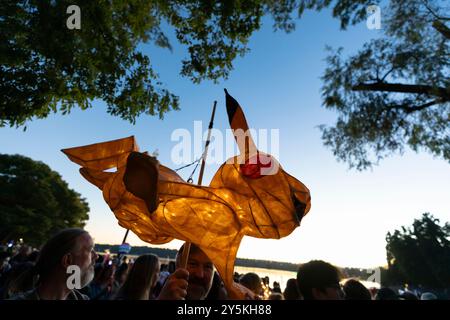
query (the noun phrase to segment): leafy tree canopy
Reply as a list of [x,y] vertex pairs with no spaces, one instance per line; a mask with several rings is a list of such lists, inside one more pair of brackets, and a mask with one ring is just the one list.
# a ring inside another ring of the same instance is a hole
[[387,244],[388,274],[391,284],[402,284],[406,283],[418,286],[419,285],[431,288],[448,288],[450,285],[450,270],[448,266],[450,265],[450,222],[440,226],[439,220],[435,218],[429,213],[424,213],[421,219],[415,220],[412,226],[408,228],[404,227],[400,230],[396,230],[392,233],[388,233],[386,238]]
[[[360,170],[370,167],[381,159],[395,152],[403,152],[406,145],[415,151],[422,149],[450,162],[450,52],[449,48],[450,30],[446,25],[450,18],[443,15],[450,12],[449,3],[444,1],[413,0],[409,1],[391,0],[386,7],[381,9],[383,36],[365,44],[357,54],[344,58],[342,48],[331,52],[327,59],[328,65],[323,77],[323,94],[325,107],[336,110],[339,116],[336,124],[332,127],[322,126],[322,137],[326,146],[330,147],[337,158]],[[369,5],[370,1],[350,1]],[[351,7],[348,1],[339,1],[346,4]]]
[[[274,27],[288,31],[294,28],[291,16],[297,5],[294,1],[255,0],[237,1],[221,1],[199,0],[190,1],[144,0],[117,1],[113,0],[58,0],[5,0],[0,2],[0,94],[0,125],[20,126],[34,117],[45,118],[49,113],[59,111],[65,114],[76,106],[85,109],[90,107],[93,99],[98,98],[106,101],[109,114],[134,122],[138,116],[144,113],[161,117],[168,111],[179,107],[178,97],[164,88],[151,64],[151,58],[138,50],[139,43],[148,43],[171,50],[171,45],[162,25],[168,26],[174,30],[178,41],[187,47],[188,55],[182,62],[181,74],[196,83],[206,79],[226,78],[232,68],[232,61],[247,51],[247,42],[252,33],[259,28],[263,14],[271,14],[274,19]],[[70,5],[78,5],[81,10],[81,29],[70,30],[65,26],[69,15],[65,12]]]
[[[45,118],[51,112],[67,113],[76,106],[85,109],[90,107],[92,100],[98,98],[106,102],[109,113],[132,122],[141,114],[157,115],[162,118],[167,111],[179,108],[178,97],[163,86],[153,68],[150,57],[139,51],[138,44],[148,43],[171,50],[171,44],[163,27],[174,30],[178,42],[186,47],[188,54],[182,62],[181,75],[197,83],[206,79],[215,80],[227,77],[232,69],[234,59],[248,51],[248,39],[261,25],[262,16],[268,15],[273,18],[274,28],[289,32],[295,28],[295,20],[307,10],[320,10],[331,7],[333,16],[340,20],[342,28],[365,21],[368,17],[367,8],[373,4],[373,0],[255,0],[237,1],[183,0],[173,1],[161,0],[99,1],[81,0],[5,0],[0,2],[0,117],[0,125],[21,126],[34,117]],[[338,119],[334,127],[321,126],[323,143],[331,149],[337,158],[360,170],[368,168],[390,154],[403,151],[407,146],[416,151],[423,150],[450,161],[449,102],[450,98],[449,5],[446,0],[389,0],[381,9],[382,37],[366,43],[358,53],[344,58],[342,49],[333,50],[327,58],[328,64],[323,76],[323,99],[325,107],[338,111]],[[81,30],[68,30],[66,8],[74,3],[81,8]]]
[[0,241],[16,240],[22,237],[27,244],[40,245],[47,240],[50,235],[61,229],[72,227],[83,227],[88,217],[89,208],[87,202],[76,192],[70,188],[57,172],[53,171],[45,164],[20,155],[12,155],[0,154]]

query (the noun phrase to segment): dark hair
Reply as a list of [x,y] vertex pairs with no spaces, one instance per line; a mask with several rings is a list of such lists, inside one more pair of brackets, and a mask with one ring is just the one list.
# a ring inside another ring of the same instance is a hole
[[146,255],[142,255],[137,258],[133,264],[124,283],[120,289],[117,295],[117,299],[132,300],[139,300],[146,296],[148,300],[150,297],[151,285],[151,281],[155,273],[159,271],[159,259],[156,255],[152,254],[148,254]]
[[270,294],[268,299],[271,300],[284,300],[284,298],[282,294],[278,292],[275,292]]
[[399,298],[397,294],[391,289],[386,287],[384,288],[379,289],[376,295],[375,300],[399,300]]
[[280,293],[281,295],[281,291],[280,284],[276,281],[273,282],[273,287],[271,291],[274,293]]
[[8,252],[0,251],[0,262],[4,262],[5,260],[11,256],[12,255]]
[[98,265],[94,267],[95,277],[94,275],[95,279],[94,278],[93,282],[101,285],[107,283],[114,275],[116,269],[115,265]]
[[128,271],[129,265],[126,263],[122,263],[117,269],[115,273],[115,279],[116,281],[120,281],[121,277]]
[[414,293],[410,292],[405,292],[400,295],[400,297],[401,299],[406,300],[411,300],[416,301],[414,300],[419,300],[419,299]]
[[362,283],[355,279],[351,279],[347,280],[343,287],[343,290],[345,295],[345,299],[348,300],[371,300],[371,296],[370,292]]
[[39,256],[40,252],[35,250],[36,251],[32,251],[32,252],[27,258],[27,262],[29,262],[36,263]]
[[168,272],[172,274],[176,269],[176,265],[174,261],[170,261],[168,265]]
[[261,281],[260,277],[255,273],[249,272],[251,273],[247,273],[240,278],[239,283],[241,284],[255,293],[258,294],[257,289],[262,288]]
[[287,300],[299,300],[302,298],[300,292],[298,288],[297,281],[295,278],[292,278],[287,281],[285,291],[284,289],[283,295],[286,301]]
[[44,245],[41,250],[35,266],[35,272],[40,276],[40,280],[44,279],[51,275],[55,268],[61,263],[61,259],[67,254],[75,250],[77,245],[77,240],[81,235],[88,234],[88,232],[82,229],[76,228],[72,228],[68,229],[65,229],[59,232],[47,241]]
[[217,272],[214,272],[213,280],[211,288],[208,294],[205,299],[206,300],[210,300],[214,301],[224,299],[226,299],[226,297],[222,295],[226,292],[226,289],[224,289],[224,284],[220,276]]
[[[183,254],[185,247],[185,242],[180,248],[177,253],[176,257],[176,261],[175,263],[178,268],[180,264]],[[190,244],[189,256],[200,251],[202,251],[198,246],[193,243]]]
[[18,294],[23,293],[30,290],[34,288],[35,282],[35,276],[33,272],[34,264],[31,262],[25,262],[16,265],[9,271],[3,289],[4,289],[2,295],[0,299],[7,299],[13,297]]
[[161,264],[160,268],[160,272],[167,271],[168,269],[168,265],[166,264]]
[[297,284],[300,291],[305,300],[314,300],[312,289],[315,288],[325,292],[325,288],[336,285],[338,285],[342,275],[339,269],[332,265],[326,262],[319,260],[313,260],[309,262],[301,265],[298,270],[297,275]]

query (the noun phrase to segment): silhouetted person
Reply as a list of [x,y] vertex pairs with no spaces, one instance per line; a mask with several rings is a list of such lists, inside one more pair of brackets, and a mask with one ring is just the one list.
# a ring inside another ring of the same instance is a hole
[[398,295],[391,289],[386,287],[384,288],[380,288],[377,293],[375,299],[376,300],[399,300],[399,299]]
[[342,277],[340,270],[334,266],[326,262],[319,260],[313,260],[300,266],[297,273],[297,283],[301,294],[305,300],[339,300],[343,299],[343,293],[340,285],[340,281]]
[[268,300],[285,300],[282,294],[277,292],[275,292],[270,294]]
[[124,283],[118,292],[116,299],[125,300],[148,300],[152,298],[152,289],[154,288],[159,277],[159,272],[160,268],[158,256],[151,254],[139,256],[133,264]]
[[29,256],[28,254],[27,261],[28,262],[30,262],[34,264],[37,262],[39,255],[39,251],[35,250],[34,251],[33,250]]
[[212,286],[205,300],[209,300],[213,301],[218,300],[226,300],[228,297],[227,291],[224,285],[223,281],[220,276],[217,272],[214,272],[213,281]]
[[127,278],[130,267],[131,266],[127,263],[124,262],[120,264],[120,265],[116,270],[114,276],[114,280],[111,295],[113,298],[117,296],[119,290],[125,282]]
[[422,294],[420,300],[436,300],[438,299],[436,295],[434,293],[428,292],[426,292]]
[[170,274],[174,273],[176,269],[176,265],[174,261],[170,261],[168,265],[168,271]]
[[274,293],[281,293],[281,289],[280,284],[276,281],[273,282],[273,287],[271,291]]
[[66,229],[53,236],[42,248],[34,270],[38,277],[38,283],[36,288],[16,297],[17,300],[84,300],[89,298],[75,290],[68,287],[68,279],[71,274],[67,272],[69,266],[77,266],[80,273],[79,284],[81,288],[87,286],[92,280],[94,276],[94,265],[98,256],[94,250],[94,244],[92,239],[88,232],[83,229]]
[[162,264],[160,270],[160,276],[158,280],[158,283],[162,286],[165,282],[167,278],[168,277],[170,276],[170,272],[168,270],[168,265],[166,264]]
[[263,291],[261,278],[255,273],[251,272],[247,273],[240,278],[239,283],[241,284],[252,291],[255,295],[259,296],[263,296],[264,292]]
[[34,264],[30,262],[23,262],[25,263],[16,264],[7,275],[7,278],[4,285],[0,299],[7,299],[23,293],[33,289],[35,282],[35,277],[33,272],[34,268]]
[[345,300],[372,300],[371,294],[369,290],[360,282],[354,279],[350,279],[345,282],[345,283],[343,287],[344,294],[345,296]]
[[19,250],[18,254],[12,257],[9,263],[13,266],[18,264],[26,262],[29,256],[32,252],[32,248],[30,246],[26,245],[22,245]]
[[110,300],[113,289],[114,279],[115,270],[116,268],[114,264],[107,264],[105,265],[101,265],[95,269],[97,274],[95,276],[93,281],[89,285],[89,296],[91,300]]
[[303,298],[302,297],[298,288],[297,281],[295,278],[292,278],[287,281],[286,287],[283,293],[284,299],[287,300],[300,300]]
[[403,293],[402,293],[399,298],[402,300],[410,300],[415,301],[420,299],[413,293],[408,291],[407,291]]
[[271,290],[270,285],[270,280],[268,276],[264,276],[266,277],[262,278],[263,284],[270,290]]

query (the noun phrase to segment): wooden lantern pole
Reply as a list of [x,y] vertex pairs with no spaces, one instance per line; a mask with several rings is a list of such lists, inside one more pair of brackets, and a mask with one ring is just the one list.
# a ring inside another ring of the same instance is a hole
[[[210,143],[211,133],[213,126],[215,114],[216,109],[217,101],[214,101],[213,109],[209,125],[208,130],[207,140],[205,144],[205,148],[204,152],[202,156],[202,162],[197,185],[201,185],[203,177],[206,161],[208,150],[209,145]],[[185,242],[180,263],[181,268],[186,268],[190,251],[191,243],[189,242]]]

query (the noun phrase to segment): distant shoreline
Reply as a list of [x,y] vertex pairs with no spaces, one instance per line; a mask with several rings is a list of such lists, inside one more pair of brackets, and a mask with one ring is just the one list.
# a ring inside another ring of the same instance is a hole
[[[266,260],[253,259],[237,258],[235,265],[242,267],[256,268],[278,270],[284,271],[297,272],[299,264]],[[128,255],[138,256],[144,254],[154,254],[163,259],[174,260],[178,250],[172,249],[151,247],[145,246],[133,246]],[[363,278],[367,278],[367,269],[363,268],[353,268],[343,267],[342,270],[346,273],[348,277]],[[95,249],[100,253],[104,252],[108,248],[112,254],[117,254],[119,249],[119,245],[101,244],[96,244]]]
[[[298,264],[265,260],[237,258],[235,265],[237,266],[279,270],[296,272],[298,268]],[[178,251],[174,249],[158,248],[143,246],[136,246],[131,248],[131,250],[128,255],[154,254],[163,259],[174,260]],[[119,245],[100,244],[96,244],[95,249],[100,253],[104,252],[106,249],[110,249],[111,254],[117,254],[119,249]]]

